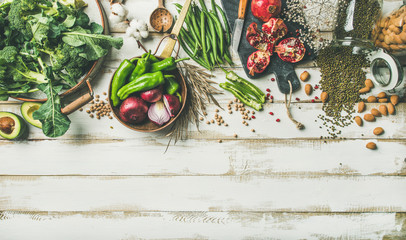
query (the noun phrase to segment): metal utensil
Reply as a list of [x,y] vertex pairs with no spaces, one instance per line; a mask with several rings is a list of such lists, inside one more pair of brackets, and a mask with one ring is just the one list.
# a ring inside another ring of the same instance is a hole
[[151,13],[150,18],[150,24],[156,31],[161,32],[165,32],[169,31],[173,24],[173,17],[169,11],[164,7],[163,0],[159,0],[158,3],[158,7]]
[[235,21],[235,23],[232,36],[232,49],[237,53],[243,29],[244,22],[247,6],[248,0],[240,0],[238,13],[238,17]]

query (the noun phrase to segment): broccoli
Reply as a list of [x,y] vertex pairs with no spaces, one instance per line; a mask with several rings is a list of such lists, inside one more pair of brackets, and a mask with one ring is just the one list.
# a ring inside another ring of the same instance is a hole
[[[40,71],[30,69],[24,62],[22,56],[18,52],[17,48],[13,46],[8,46],[0,50],[0,64],[2,67],[0,73],[5,79],[9,76],[13,76],[13,81],[26,81],[38,84],[45,83],[47,82],[44,74]],[[38,60],[42,68],[43,66],[42,59],[39,58]]]

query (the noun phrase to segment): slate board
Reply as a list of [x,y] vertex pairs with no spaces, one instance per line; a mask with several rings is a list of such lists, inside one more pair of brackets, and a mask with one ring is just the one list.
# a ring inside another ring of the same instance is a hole
[[[290,90],[288,80],[291,80],[294,91],[300,88],[300,82],[294,70],[294,64],[283,62],[275,52],[271,57],[271,63],[263,73],[259,74],[255,74],[255,76],[251,76],[247,67],[247,60],[250,55],[257,50],[249,44],[245,37],[248,27],[252,22],[256,22],[258,24],[258,28],[261,29],[263,22],[254,17],[251,12],[251,0],[248,4],[245,21],[238,51],[239,56],[247,76],[252,79],[256,79],[273,73],[275,74],[279,89],[283,94],[288,94]],[[227,16],[231,29],[234,29],[234,23],[238,16],[239,0],[221,0],[222,4]],[[289,22],[284,19],[285,23],[288,28],[288,34],[283,38],[296,37],[296,30],[301,29],[305,31],[304,27],[299,24],[293,22]],[[306,51],[306,55],[302,61],[305,61],[314,58],[314,53],[305,43]],[[282,0],[282,12],[286,11],[286,3]],[[283,15],[279,16],[283,19]]]

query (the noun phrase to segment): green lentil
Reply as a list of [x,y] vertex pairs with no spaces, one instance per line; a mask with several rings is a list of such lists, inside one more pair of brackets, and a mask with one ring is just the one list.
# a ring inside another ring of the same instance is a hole
[[320,84],[323,91],[328,93],[329,101],[325,102],[322,108],[326,115],[320,115],[317,117],[323,121],[323,126],[327,128],[327,133],[335,139],[341,133],[341,129],[352,124],[352,115],[355,111],[353,106],[360,100],[359,90],[364,86],[364,82],[366,78],[365,73],[363,69],[369,65],[365,55],[358,54],[356,55],[352,54],[352,47],[340,46],[334,46],[329,46],[321,50],[316,61],[321,73],[321,79]]
[[352,0],[339,0],[339,6],[337,22],[337,26],[335,30],[336,37],[339,39],[343,39],[345,37],[350,37],[362,39],[371,39],[371,33],[374,25],[379,15],[381,10],[381,6],[378,0],[356,0],[353,16],[353,30],[347,32],[344,28],[346,24],[348,15],[346,14],[348,13],[347,9],[349,4]]

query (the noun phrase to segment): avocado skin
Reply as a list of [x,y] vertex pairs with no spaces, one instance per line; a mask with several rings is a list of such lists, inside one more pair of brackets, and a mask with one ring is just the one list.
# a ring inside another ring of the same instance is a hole
[[13,131],[19,130],[19,132],[16,137],[9,136],[12,134],[7,135],[0,131],[0,136],[6,139],[11,140],[23,140],[27,138],[28,136],[28,127],[26,123],[23,118],[13,113],[9,112],[0,112],[0,118],[3,117],[9,117],[13,119],[14,121],[18,121],[19,125],[20,125],[20,129],[16,129]]

